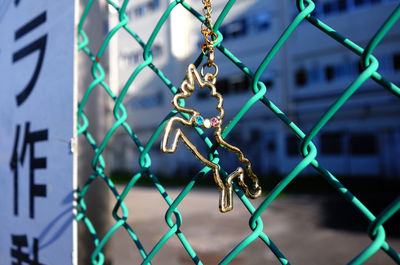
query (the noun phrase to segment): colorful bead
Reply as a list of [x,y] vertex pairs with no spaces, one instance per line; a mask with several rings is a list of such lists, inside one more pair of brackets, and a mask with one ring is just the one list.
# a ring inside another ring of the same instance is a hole
[[208,129],[211,128],[211,123],[210,119],[205,119],[204,122],[204,127]]
[[219,124],[219,120],[218,119],[214,117],[214,118],[211,119],[211,122],[213,127],[217,127]]
[[202,116],[198,116],[197,118],[196,116],[196,123],[201,126],[201,124],[202,126],[204,122],[204,118]]

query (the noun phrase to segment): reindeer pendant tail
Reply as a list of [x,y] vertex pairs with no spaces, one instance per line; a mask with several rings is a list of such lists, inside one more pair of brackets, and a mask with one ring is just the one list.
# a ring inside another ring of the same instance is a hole
[[[187,79],[181,85],[180,92],[175,95],[172,102],[173,107],[179,112],[191,115],[188,120],[176,116],[170,119],[165,127],[165,131],[162,142],[161,149],[164,153],[174,153],[180,139],[203,164],[212,169],[214,179],[220,190],[219,208],[221,212],[227,212],[233,209],[233,186],[232,181],[236,179],[238,184],[247,196],[254,199],[261,195],[261,187],[259,186],[257,176],[253,173],[250,162],[239,148],[226,142],[221,135],[222,131],[221,127],[224,115],[223,100],[221,94],[216,91],[215,83],[218,72],[218,67],[213,63],[205,64],[201,69],[201,77],[194,65],[190,64],[187,71]],[[182,124],[186,126],[198,126],[207,129],[215,129],[214,135],[219,145],[229,151],[234,152],[237,156],[239,161],[245,165],[245,170],[247,174],[252,182],[252,186],[250,190],[244,180],[244,171],[242,167],[239,167],[229,175],[224,182],[219,173],[219,168],[218,164],[214,163],[201,154],[193,143],[185,136],[179,127],[172,132],[172,140],[170,135],[175,123]],[[209,88],[212,97],[216,98],[219,101],[216,108],[219,113],[219,115],[210,119],[202,117],[199,111],[192,109],[183,107],[178,104],[179,100],[187,98],[195,91],[195,83],[201,88]],[[205,66],[215,68],[215,73],[203,73]]]

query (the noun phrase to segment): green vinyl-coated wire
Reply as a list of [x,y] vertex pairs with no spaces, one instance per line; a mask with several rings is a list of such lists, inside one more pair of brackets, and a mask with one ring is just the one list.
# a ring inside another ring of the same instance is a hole
[[[140,72],[147,68],[154,72],[155,78],[159,78],[171,93],[176,94],[178,90],[164,73],[153,63],[152,48],[154,41],[173,10],[179,5],[199,20],[199,27],[205,18],[184,0],[171,1],[156,25],[147,41],[143,40],[128,24],[129,20],[126,11],[129,0],[120,3],[108,0],[108,5],[118,12],[119,23],[109,31],[100,48],[95,54],[89,47],[90,40],[84,30],[86,19],[94,1],[89,0],[82,13],[78,26],[78,50],[86,55],[92,62],[91,72],[93,77],[92,83],[87,87],[78,107],[78,134],[85,138],[94,150],[94,156],[92,162],[93,173],[78,191],[76,219],[84,223],[92,236],[95,249],[92,255],[92,264],[103,264],[105,259],[102,249],[116,230],[125,229],[138,249],[143,259],[142,264],[151,264],[152,259],[171,237],[176,236],[192,260],[194,264],[203,264],[180,228],[183,222],[182,217],[177,208],[182,201],[189,193],[200,178],[209,172],[209,168],[205,167],[194,175],[175,200],[171,199],[163,186],[151,170],[151,158],[148,152],[162,132],[168,120],[176,115],[188,116],[183,113],[178,113],[174,110],[162,117],[159,125],[144,146],[127,120],[128,114],[122,102],[126,94]],[[261,215],[277,197],[306,167],[311,166],[342,196],[369,222],[368,233],[372,242],[360,253],[356,254],[349,264],[362,264],[382,248],[395,263],[400,264],[400,254],[387,243],[383,224],[400,210],[400,197],[394,200],[386,209],[376,216],[341,183],[332,173],[317,161],[317,149],[312,140],[349,99],[367,80],[371,79],[397,97],[400,97],[400,88],[383,77],[379,72],[379,61],[373,55],[374,50],[389,31],[400,18],[400,5],[396,7],[364,48],[339,33],[312,14],[316,4],[310,0],[296,0],[298,12],[270,49],[266,48],[266,54],[254,73],[230,51],[223,44],[223,34],[218,30],[234,5],[236,0],[228,0],[215,22],[213,29],[219,37],[214,46],[239,69],[251,79],[253,95],[249,95],[247,100],[224,129],[222,134],[225,139],[254,104],[264,104],[265,110],[271,112],[301,140],[300,154],[303,158],[274,188],[256,209],[236,185],[235,192],[250,214],[249,222],[250,234],[244,238],[221,260],[220,264],[228,264],[244,249],[259,239],[271,250],[281,264],[291,264],[278,247],[264,232],[264,225]],[[268,90],[260,80],[261,76],[286,42],[290,41],[290,37],[300,23],[309,23],[332,39],[358,56],[362,71],[325,112],[307,133],[296,124],[268,98]],[[169,229],[151,249],[145,249],[138,236],[126,221],[129,215],[128,209],[123,201],[140,178],[151,178],[155,188],[162,196],[169,207],[165,215],[165,221]],[[143,49],[143,62],[133,71],[118,96],[114,94],[105,80],[105,72],[101,64],[101,59],[111,40],[118,31],[126,31]],[[135,144],[140,155],[139,161],[140,171],[132,173],[132,177],[120,195],[112,181],[105,173],[106,165],[103,153],[111,138],[120,126]],[[101,178],[109,188],[117,200],[112,213],[115,223],[101,239],[98,235],[91,221],[86,215],[85,193],[96,178]],[[95,87],[101,87],[114,102],[113,114],[115,121],[101,142],[96,142],[89,130],[90,121],[85,114],[85,106]],[[203,140],[209,151],[210,159],[215,163],[219,163],[218,146],[205,136],[202,129],[195,127],[196,132]],[[205,57],[200,53],[194,65],[199,66]],[[221,173],[227,177],[225,170],[221,167]]]

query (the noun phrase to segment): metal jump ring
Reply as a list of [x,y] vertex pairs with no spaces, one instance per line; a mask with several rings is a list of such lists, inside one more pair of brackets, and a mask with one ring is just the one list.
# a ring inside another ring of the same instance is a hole
[[213,78],[217,78],[216,77],[218,74],[218,66],[214,63],[213,62],[210,66],[208,63],[206,63],[202,66],[201,70],[201,74],[204,78],[205,74],[204,76],[204,69],[206,66],[210,68],[213,67],[214,67],[215,71],[213,74],[209,73],[211,74]]
[[[205,36],[205,41],[209,44],[213,45],[217,42],[218,36],[215,32],[211,31],[212,32],[207,32],[207,35],[203,35]],[[214,36],[214,40],[213,38]]]

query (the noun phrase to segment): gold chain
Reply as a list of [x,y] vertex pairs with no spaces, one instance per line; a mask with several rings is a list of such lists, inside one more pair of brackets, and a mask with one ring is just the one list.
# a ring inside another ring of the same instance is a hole
[[211,0],[201,0],[204,5],[202,11],[204,17],[204,21],[201,26],[201,32],[204,36],[204,42],[202,46],[202,51],[204,55],[208,57],[208,67],[212,67],[214,60],[214,49],[213,45],[216,43],[217,39],[217,35],[213,30],[212,22],[211,17],[212,9],[213,11]]

